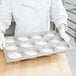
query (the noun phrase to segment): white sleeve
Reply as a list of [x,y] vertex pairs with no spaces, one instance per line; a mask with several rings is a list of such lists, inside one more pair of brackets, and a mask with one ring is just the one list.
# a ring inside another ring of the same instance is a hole
[[[7,28],[8,30],[10,23],[11,25],[11,20],[12,16],[10,6],[8,0],[2,0],[1,4],[0,5],[0,29],[3,30],[4,33]],[[8,4],[7,5],[7,3],[8,3]]]
[[51,0],[51,14],[52,20],[56,26],[57,28],[61,23],[65,23],[63,24],[67,25],[67,19],[68,17],[65,9],[63,5],[61,0]]

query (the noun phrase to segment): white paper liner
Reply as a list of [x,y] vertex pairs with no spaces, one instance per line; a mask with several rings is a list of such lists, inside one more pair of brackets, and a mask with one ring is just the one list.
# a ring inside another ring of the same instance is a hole
[[40,50],[41,52],[48,53],[55,51],[54,50],[50,48],[44,48]]
[[44,35],[46,36],[44,37],[54,37],[56,35],[49,33]]
[[45,41],[39,41],[35,43],[38,45],[46,45],[48,43]]
[[13,45],[9,46],[6,46],[6,49],[9,50],[14,50],[18,49],[18,47]]
[[68,47],[60,45],[61,46],[57,46],[54,48],[60,50],[64,50],[68,49]]
[[25,54],[29,56],[33,56],[38,55],[38,52],[36,51],[26,51]]
[[41,39],[43,37],[39,35],[35,35],[37,36],[33,36],[30,38],[37,39]]
[[6,43],[14,43],[15,41],[16,40],[10,39],[6,39]]
[[25,37],[18,37],[18,40],[21,41],[26,41],[30,39],[26,37]]
[[58,39],[54,39],[49,42],[55,43],[59,43],[60,41]]
[[22,57],[21,53],[15,52],[13,53],[8,53],[8,57],[12,59],[17,59]]
[[21,46],[25,48],[29,48],[33,47],[33,45],[29,43],[22,43]]

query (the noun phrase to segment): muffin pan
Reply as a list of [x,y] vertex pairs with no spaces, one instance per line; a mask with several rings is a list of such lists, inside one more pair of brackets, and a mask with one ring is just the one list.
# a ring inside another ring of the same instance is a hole
[[57,53],[62,52],[64,52],[69,49],[69,45],[62,39],[60,37],[56,32],[52,31],[50,32],[43,32],[37,33],[26,35],[18,36],[6,37],[6,46],[4,48],[4,52],[6,60],[6,62],[14,62],[23,60],[27,59],[31,59],[36,58],[42,56],[46,56]]

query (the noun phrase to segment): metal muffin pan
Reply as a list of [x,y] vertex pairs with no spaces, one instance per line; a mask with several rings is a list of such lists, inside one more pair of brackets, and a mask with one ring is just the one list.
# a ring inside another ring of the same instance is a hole
[[62,39],[61,39],[59,35],[53,31],[49,32],[43,32],[37,33],[26,35],[18,36],[6,37],[6,46],[4,48],[4,52],[6,60],[6,62],[13,62],[20,61],[26,59],[31,59],[36,58],[42,56],[46,56],[57,53],[62,52],[63,52],[69,49],[69,47],[67,43]]

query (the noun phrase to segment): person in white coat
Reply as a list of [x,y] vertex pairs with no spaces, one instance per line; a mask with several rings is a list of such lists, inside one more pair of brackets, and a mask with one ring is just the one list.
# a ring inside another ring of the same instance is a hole
[[52,20],[58,29],[59,31],[60,36],[66,41],[69,41],[69,37],[68,36],[65,32],[67,27],[67,14],[63,5],[61,1],[62,0],[2,0],[0,7],[0,48],[2,48],[5,44],[4,34],[6,29],[8,29],[10,25],[12,16],[12,14],[14,18],[16,23],[15,34],[16,35],[27,34],[37,32],[41,32],[50,31],[50,15],[52,19]]

